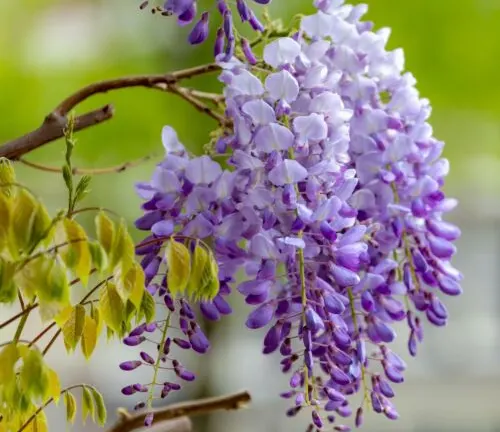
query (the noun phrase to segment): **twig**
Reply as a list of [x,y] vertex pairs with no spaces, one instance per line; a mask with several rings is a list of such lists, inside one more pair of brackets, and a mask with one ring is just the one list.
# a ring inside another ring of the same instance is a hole
[[[82,102],[94,95],[124,88],[143,87],[170,91],[170,87],[176,84],[181,80],[219,70],[219,66],[214,63],[165,74],[147,75],[125,77],[103,81],[86,86],[64,100],[47,116],[41,126],[35,130],[0,146],[0,155],[13,160],[17,159],[41,146],[64,136],[64,129],[67,124],[67,114]],[[101,123],[112,118],[114,113],[112,105],[105,105],[104,107],[76,117],[74,127],[75,132]],[[177,93],[193,104],[194,101],[187,99],[183,94]]]
[[[83,174],[95,175],[115,173],[120,173],[130,168],[135,167],[141,164],[150,160],[156,156],[154,155],[149,155],[133,161],[126,162],[122,164],[114,166],[103,168],[90,169],[84,168],[79,168],[75,167],[71,170],[73,175],[85,175]],[[28,161],[24,158],[18,158],[19,162],[27,166],[40,170],[47,172],[54,173],[61,173],[63,169],[56,167],[48,166]]]
[[153,427],[150,432],[192,432],[192,423],[189,417],[180,417],[180,418],[167,421],[159,423],[157,427]]
[[[174,404],[164,408],[153,411],[154,413],[154,423],[161,422],[187,416],[194,416],[209,413],[220,410],[235,410],[240,409],[247,405],[251,399],[250,394],[245,391],[221,397],[210,398]],[[144,421],[147,414],[148,413],[144,412],[139,414],[124,416],[113,426],[107,432],[129,432],[144,427]]]

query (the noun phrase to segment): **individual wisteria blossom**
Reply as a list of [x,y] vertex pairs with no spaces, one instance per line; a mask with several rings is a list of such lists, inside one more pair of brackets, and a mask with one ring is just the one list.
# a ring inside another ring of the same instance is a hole
[[[209,35],[210,11],[203,11],[198,18],[198,0],[169,0],[158,2],[151,0],[145,0],[140,4],[140,8],[143,9],[150,7],[153,13],[159,13],[165,16],[174,16],[180,26],[192,26],[188,39],[189,43],[193,45],[199,44],[205,42]],[[232,11],[230,7],[231,2],[224,0],[212,0],[213,5],[221,19],[221,23],[217,30],[216,37],[214,44],[214,55],[217,56],[223,53],[228,61],[233,55],[236,47],[236,39]],[[241,21],[248,24],[250,28],[257,32],[263,32],[265,28],[253,10],[252,4],[266,5],[271,3],[271,0],[236,0],[236,10]],[[246,40],[242,39],[242,48],[245,49]]]
[[[361,427],[368,408],[396,420],[393,384],[404,382],[405,363],[390,347],[397,336],[393,324],[408,321],[408,351],[414,356],[423,337],[422,319],[438,327],[446,324],[448,313],[442,295],[460,295],[461,274],[449,263],[456,250],[452,242],[460,236],[459,228],[443,220],[443,216],[457,204],[441,191],[450,166],[441,155],[443,144],[432,136],[429,102],[419,96],[413,76],[404,70],[403,50],[386,51],[389,29],[372,32],[372,23],[360,20],[368,7],[344,5],[342,0],[315,0],[316,13],[302,18],[299,30],[290,32],[290,36],[271,39],[264,47],[261,59],[257,58],[248,43],[243,43],[243,55],[236,57],[222,46],[232,24],[219,29],[216,42],[228,125],[220,135],[214,150],[228,165],[227,171],[208,156],[190,158],[171,127],[162,131],[167,157],[156,169],[151,182],[137,185],[145,213],[137,222],[137,227],[152,232],[139,248],[148,281],[152,282],[164,260],[159,251],[181,242],[188,244],[187,261],[196,257],[196,246],[213,255],[217,266],[217,289],[202,297],[200,307],[205,317],[215,319],[232,311],[224,298],[234,286],[252,308],[245,322],[248,329],[264,329],[263,354],[280,352],[282,372],[289,374],[289,387],[281,394],[293,404],[286,414],[292,417],[309,408],[311,431],[332,422],[334,430],[347,432],[351,428],[337,419],[352,416],[354,427]],[[158,291],[171,311],[180,310],[181,329],[188,338],[177,345],[197,350],[191,338],[200,331],[189,304],[193,288],[168,284],[169,267]],[[205,36],[203,25],[196,24],[195,41]],[[244,2],[236,2],[240,15],[245,16]],[[147,356],[126,367],[149,363]],[[186,294],[174,300],[177,290]]]

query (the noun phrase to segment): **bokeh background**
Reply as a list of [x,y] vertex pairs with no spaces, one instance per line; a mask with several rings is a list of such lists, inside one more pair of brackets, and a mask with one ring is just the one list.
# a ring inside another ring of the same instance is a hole
[[[366,0],[370,7],[369,17],[379,26],[392,27],[391,47],[405,47],[407,68],[418,78],[418,88],[433,104],[432,122],[436,136],[447,142],[445,153],[453,167],[446,188],[448,193],[460,198],[461,206],[451,217],[463,230],[455,265],[465,273],[464,296],[447,302],[452,315],[448,328],[428,330],[417,359],[410,359],[406,383],[397,389],[397,403],[402,419],[396,423],[368,414],[368,431],[436,432],[500,432],[500,362],[498,354],[500,347],[500,142],[500,0]],[[138,11],[139,0],[0,0],[0,143],[34,129],[57,103],[73,91],[94,81],[130,74],[158,73],[211,61],[211,45],[194,48],[185,44],[186,30],[179,29],[168,19]],[[278,369],[277,358],[260,356],[262,333],[245,331],[243,325],[248,308],[238,297],[233,297],[234,315],[208,329],[214,344],[210,357],[185,359],[186,363],[199,372],[199,380],[180,394],[179,399],[226,393],[244,388],[251,391],[255,400],[249,410],[200,419],[197,430],[209,432],[302,431],[305,425],[284,418],[285,405],[276,395],[287,386]],[[150,153],[161,153],[160,130],[167,123],[176,128],[182,141],[194,151],[200,151],[213,124],[182,101],[161,92],[138,88],[95,97],[80,107],[80,112],[112,102],[117,110],[114,120],[78,134],[74,165],[84,167],[103,167],[136,159]],[[136,356],[132,349],[113,343],[103,343],[89,363],[78,354],[68,359],[60,343],[48,355],[49,364],[63,372],[64,383],[84,381],[96,384],[103,392],[109,404],[111,422],[116,407],[134,404],[120,395],[120,387],[136,379],[118,369],[118,362]],[[133,191],[134,182],[148,179],[155,164],[151,162],[118,174],[94,177],[88,205],[104,206],[119,212],[131,222],[140,215],[139,202]],[[19,166],[17,170],[20,179],[35,190],[53,211],[65,205],[63,183],[58,176]],[[60,165],[65,147],[60,140],[30,154],[27,159],[49,165]],[[310,0],[274,0],[271,13],[286,18],[310,8]],[[50,409],[53,431],[65,430],[63,409]],[[193,82],[204,89],[216,89],[215,78]],[[400,352],[406,352],[406,333],[403,328],[398,343]],[[7,328],[0,332],[0,341],[6,340],[15,329]],[[32,320],[28,329],[35,334],[41,324]],[[71,430],[97,431],[92,424]],[[9,310],[1,309],[0,319],[8,317]]]

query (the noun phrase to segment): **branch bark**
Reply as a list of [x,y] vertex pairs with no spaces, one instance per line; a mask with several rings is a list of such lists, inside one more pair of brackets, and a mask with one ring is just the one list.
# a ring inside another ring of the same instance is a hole
[[[144,75],[125,77],[98,82],[84,87],[62,101],[44,120],[40,127],[22,136],[8,142],[0,146],[0,157],[5,157],[12,160],[17,160],[22,156],[46,144],[56,140],[64,136],[64,129],[67,124],[67,115],[78,105],[93,95],[125,88],[138,87],[150,88],[175,93],[182,97],[200,111],[206,113],[223,125],[227,123],[223,116],[209,109],[193,94],[180,91],[177,85],[181,80],[220,70],[218,64],[207,64],[196,67],[165,74]],[[74,130],[78,131],[104,122],[112,118],[114,114],[113,106],[108,104],[101,108],[76,117]]]
[[[221,397],[210,398],[174,404],[154,411],[154,424],[184,417],[189,417],[197,415],[205,414],[220,410],[236,410],[245,407],[251,400],[250,394],[245,391]],[[144,422],[147,412],[133,415],[121,412],[120,420],[107,432],[130,432],[144,427]]]

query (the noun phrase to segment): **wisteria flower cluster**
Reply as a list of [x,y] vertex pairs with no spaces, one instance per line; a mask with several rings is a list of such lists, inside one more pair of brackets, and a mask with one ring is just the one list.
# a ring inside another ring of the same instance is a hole
[[[210,156],[191,157],[169,126],[162,131],[166,155],[150,182],[137,185],[145,212],[136,227],[151,232],[139,248],[151,293],[163,299],[169,318],[152,325],[137,327],[124,342],[132,346],[151,339],[146,332],[161,332],[158,360],[143,352],[142,359],[121,364],[125,370],[161,361],[168,363],[179,378],[189,381],[195,377],[170,355],[172,345],[204,354],[210,346],[195,318],[191,303],[198,297],[202,315],[215,320],[232,311],[225,298],[234,287],[253,309],[245,323],[249,329],[267,328],[263,342],[263,354],[281,353],[280,369],[291,377],[281,396],[291,401],[289,417],[309,408],[312,431],[332,422],[336,431],[347,431],[351,428],[338,419],[353,415],[356,428],[363,424],[363,413],[369,408],[393,420],[399,417],[393,401],[393,384],[403,382],[406,363],[390,348],[396,337],[393,324],[406,320],[408,327],[408,351],[413,357],[423,339],[423,319],[436,326],[444,326],[449,315],[441,297],[460,294],[461,273],[450,264],[460,230],[442,219],[457,203],[441,191],[450,166],[441,155],[443,143],[433,138],[429,102],[419,96],[413,75],[404,71],[403,50],[386,51],[389,30],[372,31],[372,23],[360,20],[368,7],[344,5],[342,0],[315,0],[316,14],[303,17],[298,28],[265,44],[261,59],[248,49],[236,57],[231,50],[216,50],[228,123]],[[202,283],[190,288],[188,273],[204,267],[218,282],[207,276]],[[166,336],[172,314],[178,313],[180,338]],[[195,8],[195,0],[165,3],[181,19],[179,5]],[[179,388],[178,383],[162,383],[161,397]],[[125,394],[152,390],[138,384],[124,388]],[[185,263],[188,269],[184,279],[178,275],[176,260]],[[360,393],[363,401],[358,405],[350,396]],[[224,159],[228,168],[224,170],[216,160]]]

